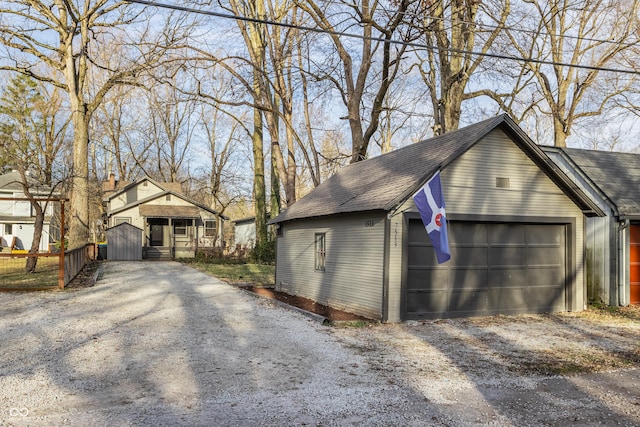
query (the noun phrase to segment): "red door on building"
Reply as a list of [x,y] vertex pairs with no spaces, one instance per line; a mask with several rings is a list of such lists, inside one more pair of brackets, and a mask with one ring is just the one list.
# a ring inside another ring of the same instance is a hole
[[640,225],[631,225],[630,228],[630,304],[640,304]]

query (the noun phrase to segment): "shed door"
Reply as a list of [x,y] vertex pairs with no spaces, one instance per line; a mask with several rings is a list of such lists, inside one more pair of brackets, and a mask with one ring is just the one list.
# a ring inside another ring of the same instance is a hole
[[629,260],[630,264],[630,304],[640,304],[640,225],[630,225],[630,256]]
[[449,224],[449,236],[452,259],[438,266],[434,252],[422,223],[418,218],[409,222],[407,271],[405,289],[405,319],[412,319],[504,314],[566,311],[565,293],[566,281],[566,225],[507,223],[487,223],[453,222]]

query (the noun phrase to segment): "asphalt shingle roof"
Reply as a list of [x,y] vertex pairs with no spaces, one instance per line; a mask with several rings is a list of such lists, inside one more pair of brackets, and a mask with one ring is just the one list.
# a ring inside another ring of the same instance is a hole
[[563,148],[563,150],[570,158],[617,207],[620,214],[628,216],[640,216],[640,154],[589,150],[570,148]]
[[[498,126],[518,135],[516,139],[543,162],[552,163],[546,156],[520,129],[508,115],[504,114],[446,134],[407,146],[386,154],[349,165],[341,170],[269,222],[276,223],[296,219],[357,212],[380,210],[388,211],[398,206],[414,193],[437,170],[443,168],[474,145]],[[554,169],[555,174],[564,174]]]
[[[14,171],[0,175],[0,190],[6,190],[17,191],[22,192],[23,189],[22,184],[22,180],[19,172]],[[51,188],[38,182],[32,178],[28,178],[30,189],[33,193],[38,195],[47,194],[50,192]]]

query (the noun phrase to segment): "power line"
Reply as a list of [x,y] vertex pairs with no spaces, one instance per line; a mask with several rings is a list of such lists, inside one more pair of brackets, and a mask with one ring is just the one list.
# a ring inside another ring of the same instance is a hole
[[[387,39],[379,37],[369,37],[356,34],[294,24],[285,23],[264,19],[239,16],[231,14],[202,10],[181,6],[163,3],[147,0],[127,0],[127,2],[185,12],[221,18],[253,23],[270,25],[319,33],[377,42],[394,44],[424,49],[433,49],[437,50],[441,49],[437,47],[432,47],[419,43]],[[484,57],[545,65],[568,67],[593,71],[600,71],[625,74],[640,75],[639,71],[616,68],[602,67],[543,60],[542,59],[518,57],[507,55],[473,51],[451,48],[444,49],[450,53],[467,54]]]
[[[536,36],[541,34],[547,36],[551,35],[547,32],[539,32],[538,30],[522,28],[517,28],[511,25],[495,25],[484,23],[478,23],[473,21],[459,20],[444,17],[429,15],[419,15],[415,12],[409,11],[397,12],[403,15],[416,18],[420,17],[437,21],[449,22],[451,24],[462,24],[490,29],[496,29],[512,31]],[[619,41],[613,40],[571,35],[563,34],[563,38],[568,39],[609,44],[619,43]],[[351,3],[347,6],[356,7],[357,3]],[[329,0],[330,3],[335,3],[335,0]],[[631,45],[635,43],[628,43]]]

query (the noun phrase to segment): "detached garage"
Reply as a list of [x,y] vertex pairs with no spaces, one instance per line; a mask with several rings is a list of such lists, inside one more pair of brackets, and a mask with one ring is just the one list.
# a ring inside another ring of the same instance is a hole
[[[278,225],[276,289],[358,314],[388,322],[415,319],[583,310],[586,303],[583,239],[584,216],[602,215],[600,208],[571,182],[507,115],[498,117],[346,167],[270,222]],[[440,265],[411,196],[440,170],[452,259]]]

